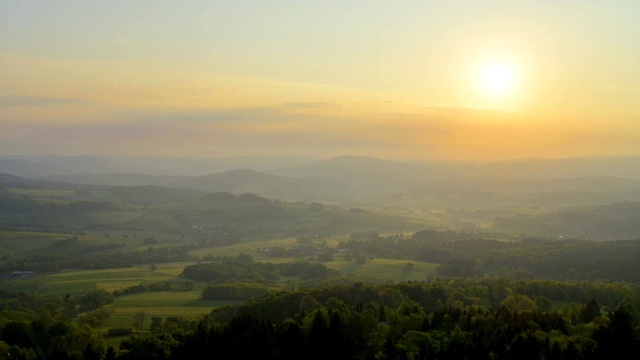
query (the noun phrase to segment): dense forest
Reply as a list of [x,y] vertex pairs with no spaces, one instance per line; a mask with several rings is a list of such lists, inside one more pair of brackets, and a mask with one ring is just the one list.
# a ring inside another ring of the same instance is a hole
[[[291,291],[271,292],[240,305],[219,308],[200,319],[153,317],[148,330],[138,324],[135,332],[116,349],[108,346],[99,331],[94,330],[113,298],[111,294],[99,291],[80,298],[41,298],[36,295],[3,293],[0,348],[13,359],[64,358],[77,359],[199,359],[216,354],[241,359],[269,358],[274,359],[324,358],[355,359],[466,359],[470,358],[507,359],[574,359],[635,358],[640,343],[639,323],[640,290],[639,286],[605,283],[572,283],[543,280],[459,279],[455,280],[378,285],[328,285]],[[114,329],[109,334],[120,335],[128,332]],[[558,302],[572,301],[558,308]]]
[[416,233],[407,239],[399,239],[394,236],[383,237],[374,232],[365,239],[354,239],[339,245],[355,252],[361,252],[378,256],[394,256],[401,259],[432,262],[441,264],[437,271],[438,276],[466,277],[475,276],[497,276],[515,278],[529,278],[567,280],[600,280],[640,282],[640,264],[637,260],[640,255],[640,240],[596,241],[570,239],[559,241],[555,240],[526,238],[515,241],[501,241],[481,236],[496,236],[491,234],[425,230]]

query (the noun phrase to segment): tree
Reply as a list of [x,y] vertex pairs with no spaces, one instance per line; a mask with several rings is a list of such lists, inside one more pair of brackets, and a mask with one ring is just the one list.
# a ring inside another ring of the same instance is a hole
[[545,296],[541,295],[535,297],[535,303],[539,310],[543,312],[548,312],[552,311],[554,306],[552,301]]
[[596,358],[603,359],[609,358],[614,359],[628,358],[629,354],[637,354],[640,344],[634,334],[633,325],[633,319],[630,313],[622,306],[620,306],[609,314],[610,322],[608,325],[600,325],[591,337],[596,341],[597,345],[595,350],[596,354]]
[[133,322],[132,327],[138,330],[138,331],[142,331],[144,328],[144,322],[146,315],[146,311],[143,309],[138,311],[134,314],[134,318]]
[[513,294],[508,297],[502,301],[501,305],[508,309],[509,311],[514,312],[525,310],[536,310],[536,306],[535,302],[525,295],[517,294]]
[[107,350],[106,354],[104,358],[104,360],[115,360],[116,358],[116,353],[114,348],[110,346],[109,347]]
[[92,347],[91,343],[87,343],[86,347],[85,348],[82,352],[82,360],[99,360],[102,358],[100,354]]
[[587,323],[592,322],[596,317],[600,315],[600,308],[595,299],[593,299],[587,303],[580,311],[579,316],[582,321],[582,322]]
[[162,330],[162,318],[159,317],[159,316],[155,316],[151,318],[151,323],[149,329],[152,332],[158,332]]
[[362,254],[356,254],[355,257],[354,257],[357,263],[364,264],[366,260],[366,256]]
[[193,281],[190,281],[190,280],[183,283],[183,289],[186,291],[192,291],[194,289],[194,285]]
[[99,289],[94,291],[79,298],[80,306],[84,309],[96,309],[104,305],[109,304],[113,302],[113,295],[108,291],[104,289]]

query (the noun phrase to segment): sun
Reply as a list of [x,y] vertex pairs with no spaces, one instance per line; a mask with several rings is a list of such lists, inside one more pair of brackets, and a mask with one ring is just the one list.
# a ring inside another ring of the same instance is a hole
[[513,69],[507,64],[492,64],[487,66],[483,69],[481,81],[483,89],[487,92],[498,94],[506,93],[510,91],[512,87],[514,78]]

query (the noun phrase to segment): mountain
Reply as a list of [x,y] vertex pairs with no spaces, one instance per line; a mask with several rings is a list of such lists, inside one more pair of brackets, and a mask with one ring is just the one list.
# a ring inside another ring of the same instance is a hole
[[247,169],[237,169],[235,170],[183,179],[170,183],[171,186],[211,192],[255,193],[265,196],[277,197],[286,199],[309,200],[316,200],[334,198],[339,198],[353,190],[349,185],[335,181],[318,178],[310,178],[298,179],[268,174]]
[[[315,160],[306,157],[290,156],[255,156],[220,158],[179,158],[147,157],[112,157],[106,158],[91,156],[78,156],[30,155],[22,156],[0,157],[0,172],[42,180],[67,181],[78,183],[92,184],[131,185],[162,185],[167,179],[176,180],[178,176],[199,176],[242,168],[252,169],[256,171],[262,171],[307,163]],[[148,178],[145,184],[142,175],[168,176],[168,178]],[[101,180],[106,177],[94,177],[95,174],[110,174],[108,180]]]
[[154,186],[146,185],[148,186],[115,186],[104,190],[104,192],[109,194],[109,199],[120,201],[126,203],[145,205],[172,203],[188,200],[192,200],[201,198],[208,194],[205,192],[189,189]]
[[199,176],[244,168],[256,171],[265,171],[273,169],[303,164],[311,162],[316,160],[310,158],[297,156],[251,156],[219,158],[168,158],[147,156],[145,157],[115,157],[110,159],[119,163],[138,169],[137,172],[160,175],[180,175]]
[[119,186],[145,186],[147,185],[162,186],[169,184],[180,179],[186,178],[186,176],[154,175],[135,173],[89,173],[85,174],[74,174],[41,176],[32,176],[37,179],[43,178],[49,181],[61,182],[77,184],[92,185]]
[[250,189],[256,189],[261,188],[261,190],[275,186],[281,185],[286,180],[247,169],[238,169],[224,172],[192,177],[172,182],[173,186],[213,192],[241,192]]
[[[94,185],[121,186],[180,186],[206,191],[249,191],[265,195],[320,196],[343,196],[348,191],[363,191],[369,194],[431,194],[435,192],[530,193],[562,191],[585,191],[590,192],[635,191],[637,185],[632,179],[640,179],[640,157],[629,156],[555,159],[523,159],[482,163],[446,162],[410,163],[358,156],[341,156],[321,161],[295,156],[257,156],[218,158],[118,157],[104,158],[92,156],[16,156],[12,157],[0,157],[0,172],[28,179]],[[250,169],[243,172],[236,169]]]
[[379,159],[370,157],[348,156],[341,156],[331,159],[268,171],[269,174],[299,178],[323,178],[348,184],[363,190],[376,191],[400,191],[405,190],[410,186],[425,180],[428,174],[426,166],[407,164],[400,162]]
[[500,231],[538,236],[548,236],[570,238],[576,238],[596,240],[621,239],[640,239],[640,202],[627,201],[618,203],[590,206],[568,207],[542,214],[531,214],[496,218],[494,229]]
[[27,182],[28,181],[20,177],[8,174],[2,173],[0,173],[0,184],[8,185],[9,184],[22,184]]
[[0,172],[26,178],[44,174],[61,173],[56,168],[47,165],[32,161],[22,159],[8,158],[0,158]]

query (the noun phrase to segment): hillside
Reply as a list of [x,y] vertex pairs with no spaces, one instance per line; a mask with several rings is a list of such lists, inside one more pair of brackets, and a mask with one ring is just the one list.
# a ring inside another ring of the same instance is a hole
[[173,186],[211,192],[227,192],[242,193],[249,192],[275,198],[298,200],[310,200],[337,199],[349,195],[352,189],[349,185],[335,181],[319,178],[291,178],[264,173],[246,169],[239,169],[235,170],[184,179],[169,183]]
[[543,214],[532,214],[497,218],[494,226],[495,230],[513,233],[519,232],[528,235],[599,240],[624,239],[640,239],[640,202],[635,201],[593,206],[568,207]]
[[412,188],[412,196],[416,199],[424,199],[443,207],[492,207],[515,206],[539,206],[549,208],[556,208],[564,206],[603,204],[624,201],[640,201],[640,179],[608,177],[552,178],[528,178],[485,176],[468,176],[441,180],[435,180],[418,185]]
[[426,175],[426,168],[421,166],[369,157],[347,156],[341,156],[335,158],[296,166],[268,171],[272,174],[301,178],[324,178],[349,184],[359,189],[379,191],[396,191],[404,189],[408,186],[424,180]]
[[10,184],[21,184],[27,182],[26,180],[20,177],[8,174],[2,173],[0,173],[0,185],[3,184],[5,185]]

